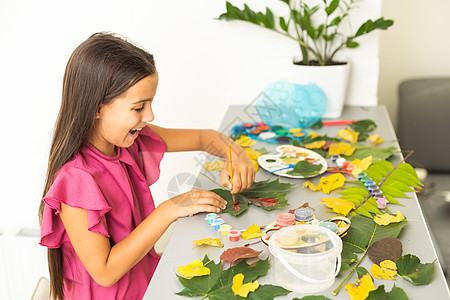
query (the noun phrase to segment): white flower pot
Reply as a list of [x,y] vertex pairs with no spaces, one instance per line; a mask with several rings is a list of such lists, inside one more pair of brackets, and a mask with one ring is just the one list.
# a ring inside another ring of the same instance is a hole
[[308,84],[313,83],[323,90],[326,96],[327,102],[327,108],[322,118],[329,119],[339,118],[342,113],[343,106],[346,96],[349,73],[349,63],[347,62],[346,64],[321,66],[309,66],[292,64],[291,71],[291,82],[298,84]]

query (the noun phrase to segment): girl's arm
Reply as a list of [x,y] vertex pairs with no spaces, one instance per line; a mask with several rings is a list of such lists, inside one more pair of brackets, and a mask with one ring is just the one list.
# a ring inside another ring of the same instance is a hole
[[186,216],[200,212],[218,212],[226,207],[226,202],[216,194],[208,191],[193,190],[163,202],[140,224],[125,238],[111,247],[109,238],[102,235],[88,230],[88,211],[83,209],[71,207],[61,203],[60,216],[75,251],[92,278],[99,284],[103,286],[110,286],[114,284],[149,252],[171,223],[179,217]]
[[[158,134],[165,144],[167,152],[184,151],[205,151],[211,154],[225,159],[225,163],[221,173],[221,184],[230,189],[233,194],[238,193],[250,187],[253,183],[256,174],[254,166],[244,150],[239,146],[229,137],[214,130],[173,129],[159,127],[152,124],[147,125]],[[230,178],[228,154],[228,144],[231,144],[232,154],[233,178],[233,186],[231,186]]]

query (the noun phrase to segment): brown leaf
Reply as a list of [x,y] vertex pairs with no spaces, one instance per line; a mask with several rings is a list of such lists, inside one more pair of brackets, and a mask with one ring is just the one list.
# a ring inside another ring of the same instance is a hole
[[220,258],[223,261],[227,261],[231,263],[229,264],[232,264],[243,259],[257,257],[263,251],[258,251],[248,247],[237,247],[233,248],[230,248],[223,252]]
[[339,173],[352,175],[352,173],[351,172],[346,170],[347,169],[336,167],[328,167],[326,171],[332,173]]
[[326,141],[325,143],[321,148],[324,150],[328,150],[330,146],[333,142],[331,141]]
[[392,237],[387,237],[379,240],[373,243],[368,249],[367,254],[372,262],[378,265],[384,260],[388,260],[395,261],[402,256],[402,244],[400,240],[396,238]]
[[247,198],[248,201],[253,204],[257,206],[270,207],[274,206],[278,204],[279,204],[278,198]]

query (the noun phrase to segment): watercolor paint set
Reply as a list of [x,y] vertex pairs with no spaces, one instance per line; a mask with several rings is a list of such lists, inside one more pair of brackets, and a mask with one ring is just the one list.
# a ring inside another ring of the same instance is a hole
[[276,125],[272,126],[266,123],[262,122],[256,123],[244,123],[236,125],[232,128],[232,134],[236,136],[239,134],[244,134],[249,137],[253,139],[267,142],[272,143],[281,144],[285,144],[289,143],[294,140],[297,141],[301,141],[308,135],[303,129],[299,128],[287,128],[282,126]]

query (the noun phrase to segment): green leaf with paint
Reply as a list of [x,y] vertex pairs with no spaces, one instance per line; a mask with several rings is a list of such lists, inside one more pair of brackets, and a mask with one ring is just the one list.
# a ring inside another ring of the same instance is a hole
[[286,207],[288,204],[286,197],[289,192],[295,184],[285,183],[280,183],[278,178],[274,180],[269,179],[264,181],[254,182],[250,188],[240,193],[234,195],[236,200],[239,202],[239,210],[235,211],[233,204],[233,199],[230,191],[222,189],[213,189],[211,191],[217,194],[227,201],[227,207],[221,213],[228,213],[235,216],[239,215],[247,210],[250,204],[259,206],[266,210],[272,210],[277,208]]
[[410,254],[408,254],[403,256],[396,260],[397,269],[398,275],[416,285],[425,285],[429,284],[433,280],[435,272],[435,265],[434,261],[431,263],[422,264],[417,256]]
[[[232,288],[234,276],[240,273],[244,275],[244,284],[253,281],[267,273],[270,266],[268,259],[257,261],[252,267],[243,261],[231,267],[226,270],[222,270],[221,262],[217,263],[211,260],[205,255],[203,260],[204,266],[210,269],[210,275],[208,275],[186,279],[177,275],[180,282],[185,289],[175,294],[190,297],[202,296],[204,300],[207,296],[210,300],[231,299],[242,299],[242,297],[234,295]],[[286,295],[291,292],[279,286],[269,285],[260,285],[254,292],[250,292],[247,298],[254,299],[269,300],[281,295]]]
[[320,170],[322,169],[322,164],[318,164],[316,165],[309,162],[305,160],[301,160],[303,161],[300,161],[295,165],[293,170],[287,172],[285,173],[294,176],[309,177],[320,174]]
[[370,291],[368,296],[365,300],[409,300],[409,298],[403,289],[399,288],[394,285],[391,290],[390,292],[386,292],[384,288],[384,285],[380,285],[376,290],[372,291]]

